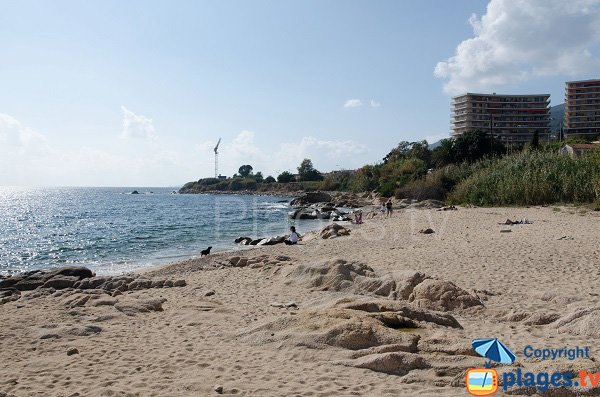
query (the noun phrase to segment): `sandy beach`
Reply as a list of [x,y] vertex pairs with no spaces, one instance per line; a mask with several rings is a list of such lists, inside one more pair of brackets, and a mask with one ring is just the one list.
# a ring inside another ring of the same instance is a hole
[[[569,207],[505,208],[459,208],[455,212],[418,209],[396,211],[392,219],[367,218],[363,225],[343,225],[351,230],[350,235],[324,239],[312,232],[297,246],[278,245],[218,254],[165,266],[143,273],[143,278],[185,280],[185,286],[131,290],[111,294],[96,290],[24,291],[19,299],[0,305],[0,361],[0,396],[330,396],[466,396],[465,373],[470,368],[483,367],[486,361],[470,348],[473,338],[498,338],[515,352],[518,360],[513,365],[494,365],[499,373],[518,368],[527,371],[600,371],[598,347],[600,311],[600,247],[598,240],[600,213]],[[546,360],[524,357],[523,350],[527,344],[537,348],[590,347],[590,358]],[[571,388],[550,394],[516,385],[508,391],[514,395],[592,395],[589,388]],[[529,220],[530,224],[499,225],[506,220]],[[430,227],[435,233],[419,233]]]

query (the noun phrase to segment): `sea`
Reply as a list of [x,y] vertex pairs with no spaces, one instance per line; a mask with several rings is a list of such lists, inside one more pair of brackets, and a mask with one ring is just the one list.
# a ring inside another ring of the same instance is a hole
[[7,275],[30,270],[72,265],[89,267],[99,274],[117,274],[199,256],[202,249],[212,246],[212,252],[242,249],[233,242],[237,237],[244,236],[255,238],[288,234],[289,226],[294,225],[302,232],[322,227],[322,221],[292,221],[288,219],[290,197],[194,194],[176,194],[177,188],[132,187],[128,188],[42,188],[0,187],[0,274]]

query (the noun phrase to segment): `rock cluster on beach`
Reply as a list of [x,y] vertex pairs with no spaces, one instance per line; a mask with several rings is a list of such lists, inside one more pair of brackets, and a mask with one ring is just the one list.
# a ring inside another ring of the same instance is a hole
[[350,193],[343,193],[337,192],[333,193],[319,192],[309,192],[295,199],[289,203],[295,209],[289,213],[289,219],[310,220],[322,219],[320,220],[348,221],[352,220],[347,215],[345,208],[357,208],[371,205],[372,201],[361,196]]
[[[343,350],[336,352],[335,364],[403,376],[414,370],[434,368],[436,364],[427,344],[420,346],[424,342],[421,330],[434,330],[438,328],[461,329],[461,325],[455,317],[447,312],[478,307],[483,308],[483,304],[478,298],[448,281],[435,280],[421,273],[408,271],[380,276],[368,265],[357,262],[349,262],[343,259],[333,259],[317,265],[297,265],[282,273],[281,277],[286,285],[293,285],[331,293],[345,293],[341,297],[332,299],[325,296],[304,304],[298,313],[291,317],[285,316],[242,332],[239,337],[246,342],[257,345],[276,343],[280,346],[300,346],[316,349],[331,347]],[[278,307],[299,309],[294,302],[291,307],[280,303]],[[455,348],[465,352],[467,347],[461,345]]]
[[138,275],[96,276],[89,268],[72,266],[46,270],[35,270],[14,275],[0,280],[0,304],[20,299],[23,292],[30,291],[29,298],[58,291],[66,290],[70,292],[85,293],[85,291],[94,291],[98,294],[107,294],[113,296],[121,295],[127,291],[134,291],[155,288],[184,287],[187,283],[182,279],[148,279]]
[[[279,244],[283,244],[284,242],[290,236],[279,236],[267,238],[265,237],[254,239],[250,237],[243,236],[234,240],[235,243],[246,246],[250,245],[253,246],[269,246]],[[350,235],[351,231],[350,229],[336,223],[333,223],[322,228],[318,235],[320,239],[327,239]]]

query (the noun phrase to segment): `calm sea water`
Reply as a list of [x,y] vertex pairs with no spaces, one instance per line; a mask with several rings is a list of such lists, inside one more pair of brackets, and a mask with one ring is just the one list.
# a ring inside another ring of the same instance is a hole
[[[22,188],[0,187],[0,275],[34,269],[68,265],[81,265],[90,267],[100,274],[123,272],[198,255],[209,245],[215,250],[235,249],[233,240],[240,236],[260,237],[286,234],[290,224],[286,216],[290,208],[285,197],[217,195],[188,195],[170,194],[174,189],[160,188],[135,188],[141,195],[130,194],[134,188]],[[313,220],[296,226],[305,230],[320,227]]]

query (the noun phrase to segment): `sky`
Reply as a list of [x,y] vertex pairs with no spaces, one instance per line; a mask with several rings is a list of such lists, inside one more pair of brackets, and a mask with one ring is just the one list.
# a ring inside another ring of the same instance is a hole
[[267,176],[295,170],[303,158],[310,158],[320,171],[351,169],[378,162],[399,142],[427,139],[430,143],[449,136],[451,97],[464,92],[550,93],[553,106],[564,101],[564,81],[600,77],[600,0],[514,0],[296,1],[229,0],[221,1],[57,1],[0,0],[0,186],[178,186],[188,181],[214,176],[214,146],[220,137],[219,173],[230,176],[246,163]]

